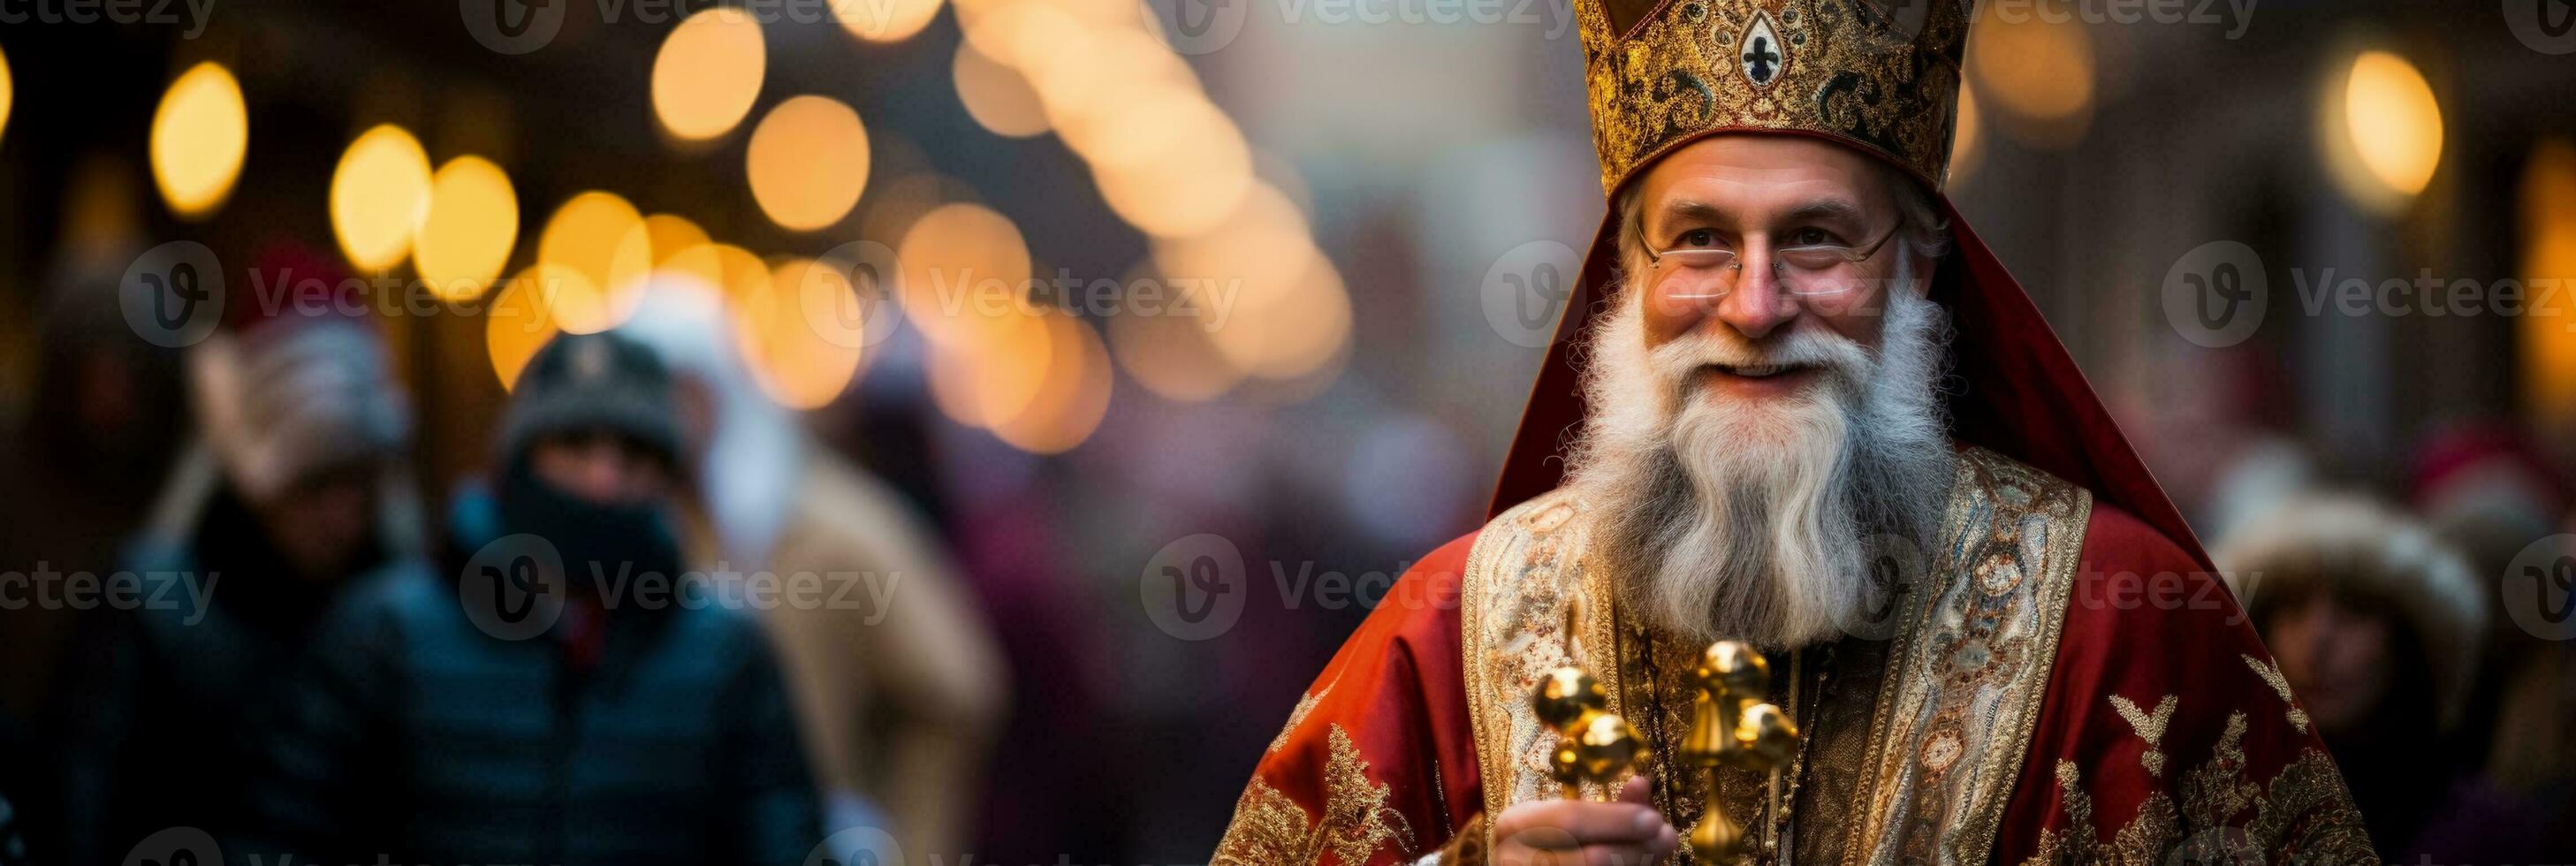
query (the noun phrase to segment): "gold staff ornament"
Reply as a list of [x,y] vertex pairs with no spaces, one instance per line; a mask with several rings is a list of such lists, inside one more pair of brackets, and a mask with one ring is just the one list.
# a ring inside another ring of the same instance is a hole
[[1764,700],[1770,683],[1768,660],[1748,644],[1727,639],[1708,646],[1693,674],[1701,691],[1695,700],[1692,726],[1680,749],[1683,763],[1704,772],[1708,799],[1700,820],[1686,838],[1696,860],[1702,863],[1728,862],[1742,855],[1747,848],[1745,826],[1726,814],[1719,800],[1717,772],[1722,765],[1770,774],[1774,811],[1781,807],[1777,800],[1779,772],[1794,758],[1798,740],[1798,730],[1779,707]]
[[1609,712],[1607,690],[1579,666],[1584,662],[1579,639],[1581,596],[1567,604],[1568,663],[1544,674],[1530,694],[1535,717],[1558,738],[1550,757],[1550,776],[1562,785],[1566,799],[1583,799],[1581,784],[1587,782],[1606,787],[1621,779],[1646,754],[1642,743],[1622,717]]

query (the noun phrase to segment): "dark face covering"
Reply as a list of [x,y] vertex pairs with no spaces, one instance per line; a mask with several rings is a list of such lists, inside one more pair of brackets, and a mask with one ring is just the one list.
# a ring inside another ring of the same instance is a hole
[[531,533],[551,543],[559,553],[572,590],[597,593],[607,586],[625,585],[644,574],[658,574],[667,579],[677,579],[683,566],[675,529],[665,506],[659,501],[629,505],[602,504],[565,493],[541,479],[522,459],[506,473],[497,493],[500,524],[504,534]]

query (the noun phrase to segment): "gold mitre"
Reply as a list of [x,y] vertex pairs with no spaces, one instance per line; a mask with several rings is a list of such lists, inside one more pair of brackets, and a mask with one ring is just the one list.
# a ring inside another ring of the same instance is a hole
[[1968,0],[1573,0],[1586,62],[1587,88],[1606,194],[1613,193],[1635,171],[1664,152],[1713,132],[1755,130],[1817,135],[1883,157],[1938,190],[1944,182],[1955,121]]

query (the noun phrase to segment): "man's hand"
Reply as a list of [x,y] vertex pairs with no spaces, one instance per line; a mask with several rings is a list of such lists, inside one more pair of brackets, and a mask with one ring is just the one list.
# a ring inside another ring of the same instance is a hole
[[1676,849],[1677,831],[1649,804],[1647,778],[1640,776],[1629,779],[1615,802],[1552,800],[1526,802],[1505,809],[1493,825],[1496,848],[1491,861],[1498,866],[1647,866]]

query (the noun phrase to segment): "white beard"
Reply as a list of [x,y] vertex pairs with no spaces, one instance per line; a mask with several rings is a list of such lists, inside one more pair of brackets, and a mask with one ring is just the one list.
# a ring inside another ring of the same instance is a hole
[[[1784,649],[1872,631],[1895,584],[1912,575],[1873,575],[1873,564],[1927,562],[1930,536],[1946,508],[1955,462],[1939,380],[1945,371],[1948,318],[1940,305],[1903,288],[1912,276],[1901,267],[1893,286],[1884,292],[1887,316],[1877,357],[1847,339],[1814,328],[1752,342],[1724,328],[1696,330],[1649,352],[1644,345],[1642,310],[1634,284],[1594,338],[1583,390],[1592,414],[1574,453],[1571,485],[1597,520],[1594,544],[1616,576],[1622,603],[1662,628],[1696,642],[1729,637]],[[1702,394],[1688,384],[1695,369],[1712,362],[1742,366],[1781,363],[1821,366],[1818,381],[1796,397],[1754,403]]]

